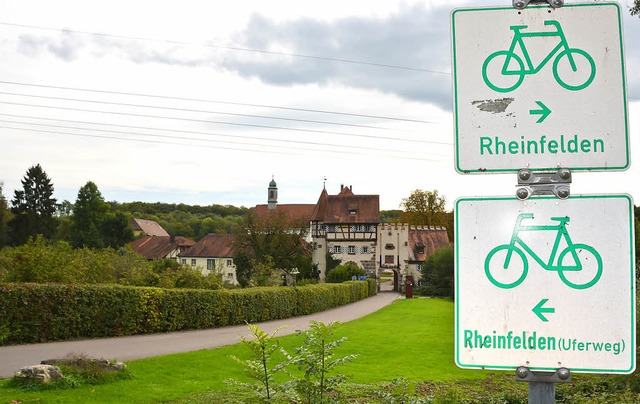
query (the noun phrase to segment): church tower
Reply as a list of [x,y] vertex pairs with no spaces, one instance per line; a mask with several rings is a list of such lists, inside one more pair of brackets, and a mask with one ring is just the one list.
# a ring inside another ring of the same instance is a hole
[[269,184],[268,191],[268,209],[271,210],[275,210],[276,208],[277,203],[278,193],[277,185],[272,176],[272,179]]

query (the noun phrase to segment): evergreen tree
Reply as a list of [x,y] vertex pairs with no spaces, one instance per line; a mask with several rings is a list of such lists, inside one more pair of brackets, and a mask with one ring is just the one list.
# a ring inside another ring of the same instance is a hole
[[10,219],[10,213],[9,209],[8,202],[4,196],[3,191],[3,187],[4,183],[0,182],[0,249],[8,244],[8,223]]
[[53,196],[54,188],[49,177],[39,164],[28,169],[26,174],[22,181],[23,189],[15,191],[11,209],[13,217],[9,223],[9,234],[11,243],[15,245],[20,245],[26,243],[29,238],[39,234],[43,235],[46,239],[52,239],[56,232],[56,222],[54,217],[56,210],[56,200]]
[[69,231],[69,237],[72,245],[77,248],[83,247],[96,248],[100,248],[104,247],[104,243],[101,231],[102,226],[109,210],[109,206],[104,200],[96,184],[90,181],[80,188],[74,207],[71,225]]

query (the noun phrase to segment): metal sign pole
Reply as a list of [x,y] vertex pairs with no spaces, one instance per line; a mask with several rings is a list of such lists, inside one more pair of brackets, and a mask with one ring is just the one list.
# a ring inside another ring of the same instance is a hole
[[551,404],[555,403],[555,383],[567,383],[572,381],[571,372],[566,368],[559,368],[555,373],[547,372],[533,372],[526,367],[518,367],[516,370],[516,381],[528,382],[528,404]]
[[[519,199],[524,200],[535,194],[552,194],[561,199],[566,199],[570,194],[569,185],[572,176],[568,169],[559,168],[556,173],[534,173],[527,169],[520,170],[518,174],[518,188],[516,195]],[[528,404],[555,404],[555,382],[571,382],[571,375],[569,370],[565,368],[558,369],[555,373],[531,372],[527,367],[519,367],[516,371],[516,381],[528,381]],[[543,3],[543,0],[513,0],[513,8],[524,9],[530,3]],[[546,0],[552,8],[563,7],[563,0]]]

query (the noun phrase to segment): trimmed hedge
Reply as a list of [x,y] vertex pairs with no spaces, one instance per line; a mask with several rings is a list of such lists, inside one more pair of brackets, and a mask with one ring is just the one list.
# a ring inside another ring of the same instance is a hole
[[375,279],[372,290],[371,282],[355,281],[338,284],[321,284],[298,287],[269,287],[229,290],[167,289],[110,285],[70,285],[48,284],[0,284],[0,345],[18,344],[157,333],[210,328],[266,321],[310,314],[357,301],[376,294]]

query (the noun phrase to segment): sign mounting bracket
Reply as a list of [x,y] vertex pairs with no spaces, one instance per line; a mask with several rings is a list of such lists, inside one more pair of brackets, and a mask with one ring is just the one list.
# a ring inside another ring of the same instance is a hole
[[567,168],[560,168],[555,172],[547,172],[535,173],[528,168],[518,170],[518,188],[516,192],[517,199],[525,200],[534,195],[554,195],[560,199],[565,199],[569,197],[570,193],[570,184],[572,181],[571,171]]
[[530,4],[543,3],[547,3],[553,8],[558,8],[564,6],[564,0],[513,0],[513,7],[520,10],[524,9]]

